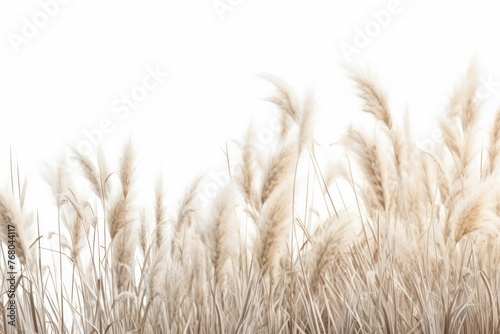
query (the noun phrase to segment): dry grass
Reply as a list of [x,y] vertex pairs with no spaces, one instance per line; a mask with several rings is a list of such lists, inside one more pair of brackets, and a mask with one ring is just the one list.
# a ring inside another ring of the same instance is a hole
[[[20,332],[33,333],[496,333],[500,332],[500,276],[499,201],[500,111],[490,131],[490,142],[479,155],[478,127],[481,107],[475,97],[478,86],[477,71],[473,65],[458,86],[440,122],[444,144],[429,152],[418,149],[408,134],[408,126],[399,126],[393,119],[387,94],[372,77],[356,71],[352,76],[364,102],[364,111],[374,116],[377,131],[368,133],[350,127],[343,142],[348,154],[338,164],[323,163],[313,135],[314,99],[309,95],[301,101],[285,83],[274,77],[265,77],[275,86],[276,94],[268,100],[278,108],[282,120],[279,140],[264,153],[255,147],[256,133],[250,129],[242,145],[239,168],[231,171],[231,181],[206,208],[198,199],[203,178],[196,178],[187,189],[176,214],[170,215],[166,206],[163,180],[160,176],[154,188],[154,200],[148,207],[138,204],[136,157],[132,144],[127,142],[116,167],[106,160],[102,151],[95,158],[76,154],[80,175],[61,163],[45,171],[44,178],[52,189],[58,219],[50,236],[40,234],[39,224],[47,224],[25,209],[26,182],[21,182],[18,167],[11,159],[10,190],[0,193],[0,237],[2,248],[0,333],[16,332],[7,322],[6,246],[8,225],[17,226],[16,247],[20,271],[16,285],[17,327]],[[58,240],[55,247],[45,245],[49,240]],[[84,178],[86,185],[75,180],[77,176]]]

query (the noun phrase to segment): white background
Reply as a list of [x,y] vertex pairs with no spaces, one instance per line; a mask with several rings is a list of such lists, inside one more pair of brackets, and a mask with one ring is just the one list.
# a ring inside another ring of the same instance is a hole
[[[473,57],[479,62],[483,79],[500,83],[500,58],[498,9],[493,1],[427,1],[423,0],[379,1],[265,1],[259,0],[121,1],[70,0],[53,10],[53,15],[43,22],[43,5],[49,0],[33,1],[18,0],[0,2],[0,185],[8,185],[9,144],[36,188],[37,170],[42,161],[53,160],[64,152],[66,145],[78,146],[85,139],[84,132],[96,130],[103,119],[113,119],[113,131],[104,135],[102,143],[110,160],[118,157],[120,144],[132,134],[139,153],[141,185],[152,188],[154,177],[163,169],[169,200],[175,203],[187,183],[198,173],[224,170],[225,157],[221,149],[228,140],[241,139],[249,123],[266,127],[275,113],[273,107],[262,100],[272,93],[272,87],[257,76],[263,73],[278,75],[288,82],[300,95],[309,89],[317,96],[316,138],[325,145],[336,141],[349,123],[369,119],[361,115],[360,102],[344,65],[353,64],[375,71],[391,97],[392,111],[399,119],[405,110],[409,111],[417,141],[432,137],[434,119],[445,108],[447,99]],[[118,119],[112,110],[113,102],[142,83],[148,69],[157,66],[170,75],[126,117]],[[348,61],[341,49],[342,45],[355,45],[357,34],[373,28],[366,44]],[[485,101],[485,112],[493,111],[499,103],[500,87],[495,86]],[[384,24],[376,23],[376,14],[391,7],[398,8]],[[37,32],[27,38],[22,33],[27,21],[39,25]],[[220,14],[213,5],[223,3],[231,9]],[[231,154],[238,155],[235,146],[230,143]]]

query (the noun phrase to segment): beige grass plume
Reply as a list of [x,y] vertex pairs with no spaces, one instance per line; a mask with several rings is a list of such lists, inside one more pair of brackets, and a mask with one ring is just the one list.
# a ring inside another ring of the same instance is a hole
[[458,242],[465,236],[480,230],[498,231],[499,226],[495,226],[496,195],[498,194],[498,186],[494,185],[490,182],[484,182],[475,189],[454,206],[454,209],[447,223],[445,231],[445,238],[449,235],[453,241]]
[[291,207],[291,201],[292,199],[290,183],[288,182],[280,186],[277,190],[273,192],[271,196],[264,206],[261,215],[258,226],[258,235],[255,247],[255,255],[258,262],[265,272],[269,273],[272,282],[276,281],[278,273],[279,260],[284,250],[286,243],[289,239]]
[[213,243],[213,254],[212,259],[215,272],[215,281],[219,288],[224,288],[226,282],[230,275],[229,267],[233,263],[234,259],[237,254],[236,250],[238,249],[237,245],[238,223],[236,220],[236,211],[235,193],[232,186],[227,186],[221,190],[216,199],[213,210],[212,227],[214,236]]
[[340,251],[345,250],[346,246],[350,243],[354,235],[351,222],[345,214],[338,219],[326,221],[323,225],[318,228],[317,234],[314,238],[314,243],[312,247],[312,255],[313,255],[310,267],[310,285],[316,288],[324,282],[324,276],[334,260],[341,256]]
[[197,196],[198,190],[201,183],[201,177],[197,177],[192,181],[190,186],[186,190],[185,194],[181,202],[178,215],[173,227],[173,233],[171,241],[171,254],[174,258],[179,259],[177,258],[183,259],[183,254],[184,246],[188,231],[190,230],[199,207]]
[[271,158],[263,176],[261,195],[261,203],[264,204],[276,190],[279,186],[291,180],[291,176],[293,173],[296,160],[298,157],[297,146],[293,141],[289,141],[282,144],[278,147],[277,151]]
[[381,89],[379,84],[375,82],[371,76],[357,69],[351,69],[351,77],[355,82],[360,92],[360,97],[363,99],[364,103],[363,111],[373,115],[378,120],[382,122],[389,130],[392,129],[393,121],[389,109],[389,105],[387,95]]
[[[32,256],[29,248],[30,244],[31,225],[27,218],[22,215],[10,199],[0,193],[0,240],[8,246],[9,241],[14,241],[16,255],[20,262],[24,264],[30,264]],[[13,229],[15,230],[14,239],[9,238],[8,231]]]
[[[365,179],[374,198],[373,200],[369,199],[366,204],[373,210],[380,210],[384,211],[387,209],[389,196],[387,186],[387,168],[384,163],[379,146],[376,140],[370,141],[365,135],[351,127],[347,133],[346,144],[356,153]],[[365,195],[370,196],[370,194]]]
[[356,84],[359,90],[359,94],[364,103],[363,107],[363,111],[374,116],[376,120],[380,122],[385,128],[387,134],[392,143],[394,158],[394,162],[400,181],[404,175],[405,168],[407,164],[409,149],[408,139],[403,136],[402,131],[394,124],[390,110],[387,94],[383,91],[379,83],[373,77],[370,73],[364,72],[353,68],[351,71],[351,77]]
[[155,221],[156,249],[160,249],[164,242],[166,242],[165,230],[166,228],[167,217],[165,201],[165,194],[163,178],[161,174],[156,183],[155,190]]
[[90,159],[89,157],[81,153],[74,149],[75,159],[81,167],[85,178],[89,183],[94,193],[102,200],[104,199],[104,194],[101,182],[101,177],[94,163]]
[[472,63],[464,79],[462,80],[452,96],[451,100],[445,114],[445,118],[441,120],[440,124],[445,144],[456,160],[457,168],[456,172],[457,176],[457,182],[462,182],[469,177],[471,164],[477,152],[476,147],[477,135],[476,126],[478,122],[480,105],[477,96],[477,92],[479,85],[479,78],[476,63]]
[[281,113],[281,118],[282,124],[280,137],[281,141],[285,140],[291,129],[294,123],[299,125],[300,121],[300,105],[297,97],[289,85],[278,77],[271,75],[262,75],[260,76],[273,84],[276,89],[276,93],[271,97],[267,99],[270,102],[277,106]]
[[490,134],[490,143],[488,155],[488,161],[487,168],[488,166],[487,175],[493,174],[497,170],[499,155],[500,157],[500,108],[497,110],[493,125]]
[[255,221],[255,213],[260,207],[260,201],[259,194],[256,188],[257,168],[256,163],[258,152],[254,146],[255,138],[255,132],[252,127],[249,127],[246,134],[241,150],[242,159],[241,170],[237,178],[238,185],[246,202],[250,207],[250,213]]
[[135,151],[132,145],[131,138],[126,143],[122,154],[119,172],[120,179],[122,187],[123,196],[126,198],[130,191],[134,180],[135,164]]
[[122,192],[117,195],[117,197],[108,212],[108,229],[112,240],[115,270],[116,270],[116,281],[119,291],[128,285],[134,277],[134,256],[138,241],[139,224],[139,213],[135,204],[134,196],[132,193],[134,180],[135,162],[135,154],[131,143],[129,140],[124,146],[119,168],[119,173]]

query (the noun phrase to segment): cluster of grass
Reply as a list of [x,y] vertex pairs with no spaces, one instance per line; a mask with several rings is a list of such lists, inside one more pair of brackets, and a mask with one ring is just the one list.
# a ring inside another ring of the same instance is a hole
[[[500,259],[498,231],[499,214],[500,112],[495,117],[489,145],[478,146],[479,103],[476,98],[479,79],[473,67],[457,88],[440,122],[444,143],[431,152],[418,149],[409,136],[409,128],[393,123],[386,95],[371,77],[359,72],[352,73],[364,103],[364,112],[373,115],[375,132],[367,133],[351,126],[341,142],[346,151],[344,159],[322,166],[313,134],[314,99],[298,99],[282,81],[268,77],[277,89],[270,101],[279,109],[282,123],[279,139],[266,153],[255,148],[255,132],[250,129],[241,144],[238,168],[230,171],[231,181],[206,208],[199,202],[200,177],[191,182],[174,216],[166,212],[163,182],[159,180],[155,189],[155,200],[149,208],[138,205],[136,162],[133,146],[127,142],[117,167],[111,167],[104,154],[91,158],[75,153],[75,158],[92,193],[87,195],[74,180],[75,172],[62,163],[45,176],[54,193],[58,219],[54,223],[55,248],[43,247],[43,241],[49,237],[39,233],[42,222],[24,209],[25,183],[12,176],[11,193],[0,193],[0,237],[7,242],[7,224],[16,226],[16,248],[21,270],[17,283],[17,329],[24,333],[439,333],[500,333]],[[14,332],[6,317],[7,291],[5,260],[2,264],[0,333]],[[48,264],[42,261],[44,257],[54,260]]]

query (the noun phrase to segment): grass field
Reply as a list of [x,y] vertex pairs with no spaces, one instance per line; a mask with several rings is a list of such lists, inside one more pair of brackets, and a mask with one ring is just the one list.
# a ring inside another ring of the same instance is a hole
[[[239,145],[240,153],[227,159],[238,160],[238,168],[227,171],[231,180],[207,206],[199,201],[200,178],[193,179],[173,216],[165,205],[165,186],[160,177],[155,187],[154,202],[146,206],[139,205],[137,161],[133,143],[127,142],[116,165],[103,153],[90,157],[74,152],[79,168],[72,169],[62,162],[42,174],[53,191],[57,221],[40,221],[38,214],[25,209],[27,183],[20,177],[19,167],[11,160],[11,172],[0,181],[9,185],[0,196],[0,235],[2,243],[0,333],[496,333],[500,332],[500,244],[498,234],[500,207],[500,111],[496,116],[487,145],[479,140],[480,103],[477,98],[478,76],[473,65],[457,88],[439,122],[444,143],[430,151],[420,150],[411,139],[409,126],[395,123],[389,109],[388,96],[371,76],[357,71],[351,72],[374,131],[362,131],[355,125],[348,129],[341,144],[346,154],[328,164],[314,138],[314,98],[299,99],[285,83],[269,76],[276,89],[269,101],[274,104],[282,119],[279,139],[265,151],[255,149],[255,130],[250,129]],[[40,233],[41,226],[52,225],[52,247],[43,246],[49,236]],[[10,280],[9,259],[15,253],[15,280]],[[11,324],[13,313],[17,330]]]

